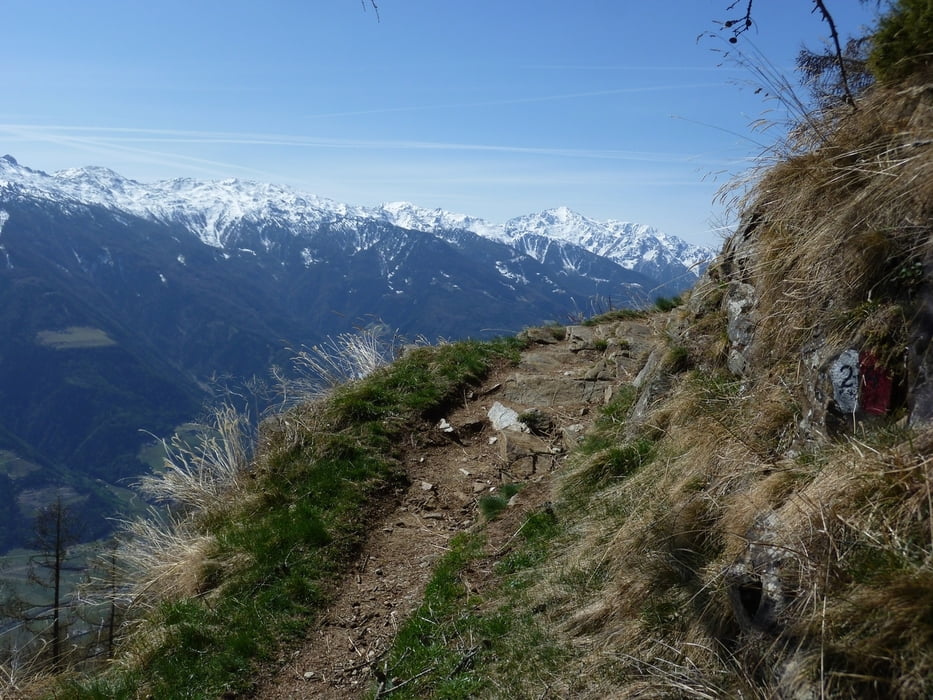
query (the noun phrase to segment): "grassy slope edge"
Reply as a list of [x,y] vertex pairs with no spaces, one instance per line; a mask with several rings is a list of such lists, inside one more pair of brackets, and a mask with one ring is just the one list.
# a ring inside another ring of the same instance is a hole
[[[248,692],[257,663],[273,657],[280,644],[299,635],[333,594],[335,584],[364,537],[373,514],[392,500],[405,476],[394,455],[408,432],[440,412],[482,377],[495,362],[515,361],[519,344],[515,339],[482,343],[473,341],[416,349],[364,379],[340,387],[322,401],[298,407],[265,426],[257,456],[235,491],[226,494],[215,506],[188,513],[178,534],[179,547],[164,553],[174,564],[159,569],[171,582],[171,595],[154,595],[149,612],[134,624],[115,663],[104,673],[91,678],[72,678],[54,691],[56,698],[211,697]],[[165,583],[154,579],[140,589],[157,589]]]

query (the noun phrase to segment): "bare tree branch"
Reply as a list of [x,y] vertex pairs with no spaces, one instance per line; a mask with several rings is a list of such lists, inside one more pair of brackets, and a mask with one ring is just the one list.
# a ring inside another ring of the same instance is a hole
[[[380,21],[379,9],[377,5],[376,0],[369,0],[369,3],[375,12],[377,20],[377,22]],[[367,0],[361,0],[361,4],[365,13],[367,5]]]
[[[748,0],[744,16],[734,20],[728,20],[723,23],[723,27],[732,29],[734,35],[729,38],[729,42],[735,44],[738,40],[738,36],[751,28],[753,22],[751,17],[753,0]],[[740,0],[736,0],[725,9],[731,11],[739,4]]]
[[836,56],[840,72],[841,81],[845,94],[847,103],[854,108],[856,104],[851,92],[841,45],[835,23],[831,15],[822,0],[814,0],[815,5],[830,28],[831,36],[834,43]]
[[[834,59],[839,68],[841,86],[844,92],[844,101],[855,109],[855,102],[852,92],[850,78],[846,69],[845,58],[834,19],[823,0],[813,0],[814,7],[813,12],[818,12],[824,21],[828,24],[834,47]],[[722,22],[723,28],[731,30],[731,35],[728,39],[729,43],[736,44],[740,35],[749,30],[753,25],[752,12],[753,0],[747,0],[743,16]],[[733,12],[744,0],[735,0],[726,7],[726,12]]]

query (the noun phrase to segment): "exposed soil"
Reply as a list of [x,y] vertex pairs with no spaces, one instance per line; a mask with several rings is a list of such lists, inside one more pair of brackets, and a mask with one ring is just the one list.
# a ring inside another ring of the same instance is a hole
[[[374,684],[373,671],[390,646],[400,625],[418,606],[436,559],[444,553],[450,537],[475,527],[482,518],[476,507],[480,498],[513,481],[524,485],[501,516],[486,524],[485,531],[491,561],[507,552],[528,514],[543,507],[551,496],[551,481],[573,442],[572,434],[582,434],[598,413],[597,408],[618,385],[632,381],[656,337],[645,323],[627,321],[591,336],[591,329],[568,329],[568,338],[557,342],[548,332],[539,333],[537,342],[525,352],[519,365],[503,368],[489,376],[481,387],[464,397],[463,404],[446,418],[453,432],[427,425],[404,452],[410,487],[398,495],[396,507],[374,527],[357,563],[340,588],[338,596],[299,648],[293,650],[260,680],[254,697],[263,700],[290,698],[342,699],[359,697]],[[503,445],[515,431],[496,431],[487,414],[496,401],[519,412],[536,407],[554,423],[536,444],[539,453],[517,446],[503,457]],[[491,577],[491,567],[472,569],[464,575],[464,584],[479,592]],[[624,339],[621,348],[603,341],[607,335]]]

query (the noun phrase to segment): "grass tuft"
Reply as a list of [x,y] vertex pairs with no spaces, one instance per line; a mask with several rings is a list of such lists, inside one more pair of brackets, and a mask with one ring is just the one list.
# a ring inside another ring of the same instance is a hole
[[521,484],[505,483],[496,493],[487,495],[480,498],[478,502],[478,507],[480,512],[486,520],[491,520],[497,517],[501,512],[507,508],[510,500],[521,488]]

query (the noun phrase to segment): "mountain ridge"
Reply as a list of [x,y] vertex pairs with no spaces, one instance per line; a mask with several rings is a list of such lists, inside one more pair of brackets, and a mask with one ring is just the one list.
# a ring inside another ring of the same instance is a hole
[[691,244],[646,225],[613,220],[597,221],[562,206],[511,218],[503,224],[494,224],[481,218],[439,209],[428,210],[408,202],[384,203],[375,207],[354,206],[299,191],[290,187],[233,178],[211,181],[182,178],[145,184],[123,177],[109,168],[94,166],[66,169],[50,174],[20,165],[11,155],[0,158],[0,182],[17,183],[55,199],[70,198],[86,203],[93,203],[164,223],[179,222],[210,246],[227,248],[231,229],[244,221],[262,221],[289,228],[299,236],[324,223],[333,223],[339,219],[382,220],[400,227],[437,235],[441,230],[465,230],[533,255],[543,246],[533,241],[539,237],[556,246],[577,246],[628,269],[658,278],[663,285],[681,276],[694,282],[716,252],[707,247]]

